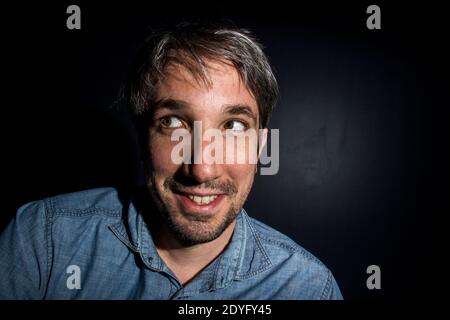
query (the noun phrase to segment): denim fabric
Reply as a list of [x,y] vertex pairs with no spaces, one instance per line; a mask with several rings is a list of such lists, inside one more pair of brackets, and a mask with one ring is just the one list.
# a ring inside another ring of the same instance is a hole
[[[343,299],[338,286],[330,271],[315,257],[283,234],[252,218],[242,209],[239,215],[231,241],[225,251],[183,288],[157,253],[151,234],[147,217],[133,199],[125,202],[114,188],[100,188],[62,195],[26,204],[19,209],[15,218],[0,236],[0,298],[5,299]],[[68,266],[79,266],[80,289],[67,285],[74,273]]]

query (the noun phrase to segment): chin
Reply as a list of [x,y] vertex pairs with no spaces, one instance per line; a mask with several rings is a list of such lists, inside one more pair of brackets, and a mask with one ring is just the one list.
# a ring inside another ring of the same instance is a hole
[[[208,216],[202,215],[201,217],[189,213],[185,214],[174,214],[175,215],[168,214],[166,218],[169,229],[177,239],[181,243],[189,245],[201,244],[213,241],[220,237],[224,232],[235,220],[238,214],[234,210],[230,209],[227,214],[222,215],[214,215]],[[218,216],[222,217],[217,220]],[[173,216],[178,215],[178,217]]]

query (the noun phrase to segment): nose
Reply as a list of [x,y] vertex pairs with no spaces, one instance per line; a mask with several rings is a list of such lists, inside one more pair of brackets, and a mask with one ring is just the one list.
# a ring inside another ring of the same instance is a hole
[[[199,140],[193,142],[192,146],[193,146],[191,153],[192,156],[191,163],[187,163],[183,164],[183,171],[184,175],[188,176],[194,179],[199,183],[203,183],[214,180],[218,178],[222,175],[223,171],[223,164],[217,163],[215,162],[211,163],[211,155],[209,155],[210,150],[206,148],[211,142]],[[205,159],[208,157],[209,161]]]
[[220,171],[219,165],[215,164],[185,164],[183,169],[184,174],[194,179],[199,183],[205,183],[209,181],[212,181],[220,177]]

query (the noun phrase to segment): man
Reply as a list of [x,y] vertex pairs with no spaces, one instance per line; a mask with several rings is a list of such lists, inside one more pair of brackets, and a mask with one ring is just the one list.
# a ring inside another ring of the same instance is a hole
[[[269,118],[278,94],[277,84],[265,54],[249,32],[233,27],[220,27],[183,24],[170,31],[155,33],[144,44],[138,54],[124,91],[127,103],[135,119],[142,146],[146,175],[146,187],[130,193],[108,188],[96,189],[58,196],[27,204],[19,209],[16,217],[0,238],[0,294],[1,298],[49,299],[342,299],[341,293],[330,271],[316,258],[284,235],[249,217],[242,207],[251,189],[257,169],[250,150],[257,145],[259,154],[267,139]],[[244,139],[248,144],[222,144],[213,153],[244,155],[245,163],[234,161],[210,161],[207,149],[214,141],[203,138],[198,130],[218,132],[215,139],[226,138],[230,141]],[[182,162],[174,160],[179,140],[173,137],[184,137]],[[261,139],[256,142],[246,137],[246,133],[259,130]]]

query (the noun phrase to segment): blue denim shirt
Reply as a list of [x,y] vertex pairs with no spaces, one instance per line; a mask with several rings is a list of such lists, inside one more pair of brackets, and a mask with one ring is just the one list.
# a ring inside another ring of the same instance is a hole
[[[112,188],[100,188],[48,198],[24,205],[0,237],[0,298],[5,299],[343,299],[338,286],[330,271],[318,259],[287,237],[264,224],[249,217],[243,208],[238,216],[232,239],[223,253],[219,256],[184,287],[179,282],[157,253],[146,219],[134,201],[124,201],[117,190]],[[74,276],[78,277],[80,287],[74,286]]]

